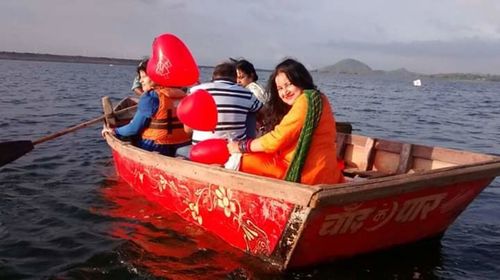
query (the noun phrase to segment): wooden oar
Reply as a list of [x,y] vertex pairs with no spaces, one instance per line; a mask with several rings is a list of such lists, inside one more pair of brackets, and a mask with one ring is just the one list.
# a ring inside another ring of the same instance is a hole
[[[104,120],[106,116],[102,114],[102,116],[96,118],[79,124],[65,129],[40,138],[33,141],[29,140],[25,140],[2,142],[0,144],[0,167],[15,160],[33,150],[35,145],[57,138],[61,136],[75,131],[89,126]],[[136,109],[138,105],[136,105],[114,112],[117,114],[122,114]]]

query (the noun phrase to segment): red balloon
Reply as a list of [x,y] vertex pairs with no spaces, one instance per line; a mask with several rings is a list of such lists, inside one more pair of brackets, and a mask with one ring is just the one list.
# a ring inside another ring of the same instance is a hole
[[177,115],[181,122],[196,130],[207,131],[213,131],[217,124],[217,107],[214,99],[210,93],[205,90],[199,89],[192,93],[182,99],[177,108]]
[[199,79],[199,72],[198,67],[192,55],[186,45],[177,37],[175,35],[166,33],[159,36],[153,41],[152,49],[152,53],[147,66],[147,74],[154,82],[160,85],[170,87],[182,87],[194,85]]
[[227,147],[227,139],[208,139],[195,144],[192,148],[190,152],[190,159],[193,161],[208,164],[225,164],[229,158],[230,154]]

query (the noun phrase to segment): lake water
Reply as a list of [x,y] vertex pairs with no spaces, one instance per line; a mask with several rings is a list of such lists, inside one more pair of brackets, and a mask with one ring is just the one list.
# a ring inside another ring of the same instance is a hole
[[[375,279],[497,279],[500,271],[500,180],[496,180],[464,211],[439,242],[422,243],[283,274],[276,274],[266,269],[264,265],[229,246],[214,236],[145,200],[115,175],[110,150],[100,135],[99,124],[39,145],[30,153],[0,169],[0,279]],[[337,121],[351,121],[355,133],[427,145],[435,145],[487,153],[500,153],[500,83],[435,80],[422,79],[422,87],[413,87],[411,80],[376,76],[326,76],[315,73],[315,82],[329,97],[335,110]],[[0,60],[0,142],[15,140],[32,140],[99,116],[102,111],[100,97],[107,95],[116,101],[130,94],[130,86],[136,68],[130,66],[121,66]],[[208,80],[210,69],[202,69],[202,80]],[[260,73],[264,81],[270,73]]]

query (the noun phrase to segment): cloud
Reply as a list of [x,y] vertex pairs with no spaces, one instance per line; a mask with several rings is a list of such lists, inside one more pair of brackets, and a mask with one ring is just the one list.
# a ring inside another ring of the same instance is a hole
[[430,41],[399,42],[377,43],[372,43],[352,41],[329,41],[322,45],[322,47],[334,49],[340,49],[364,52],[376,52],[381,54],[388,53],[397,56],[408,56],[455,57],[459,58],[463,56],[472,58],[491,57],[496,57],[500,56],[500,40],[484,40],[477,38],[465,38],[461,39],[448,41],[440,41],[436,40]]
[[0,5],[0,35],[6,40],[0,40],[0,50],[8,51],[37,52],[74,55],[105,56],[124,58],[139,58],[148,54],[154,37],[165,32],[177,34],[189,46],[200,65],[213,65],[229,57],[244,57],[250,60],[259,68],[271,68],[283,58],[289,56],[297,58],[310,68],[322,67],[348,57],[358,58],[376,69],[405,67],[422,71],[474,71],[478,70],[500,72],[497,50],[500,38],[500,1],[490,0],[447,0],[439,1],[423,0],[413,5],[398,0],[346,1],[317,0],[312,3],[297,0],[253,1],[229,0],[210,1],[152,0],[1,0]]

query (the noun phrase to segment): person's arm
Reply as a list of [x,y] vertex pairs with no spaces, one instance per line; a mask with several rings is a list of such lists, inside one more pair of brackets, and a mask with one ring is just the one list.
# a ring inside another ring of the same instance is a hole
[[251,95],[251,99],[249,100],[250,104],[251,104],[249,108],[249,112],[251,112],[255,113],[259,111],[263,106],[263,103],[259,101],[259,100],[255,94],[249,89],[248,90],[252,93]]
[[124,137],[131,136],[139,134],[141,130],[145,127],[146,123],[152,116],[157,110],[159,105],[159,101],[157,95],[152,90],[142,95],[139,101],[138,108],[133,118],[130,123],[124,126],[118,128],[114,131],[116,135]]
[[263,103],[259,101],[255,95],[253,93],[251,98],[252,104],[249,110],[250,112],[254,112],[255,113],[259,111],[263,106]]

